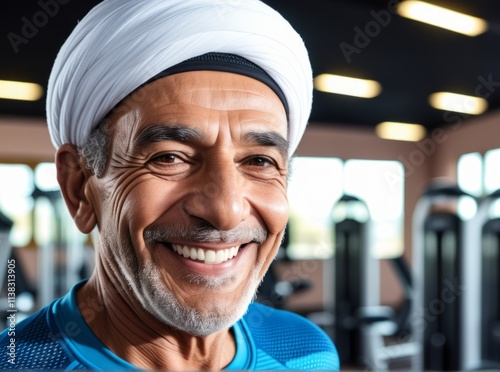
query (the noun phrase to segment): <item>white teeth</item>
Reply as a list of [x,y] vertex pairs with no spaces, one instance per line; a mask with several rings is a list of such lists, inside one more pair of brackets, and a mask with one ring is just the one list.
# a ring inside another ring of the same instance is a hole
[[203,261],[205,260],[205,253],[203,249],[199,248],[198,247],[197,255],[197,259]]
[[190,248],[190,258],[194,260],[195,258],[196,260],[198,256],[197,252],[197,249],[195,248]]
[[224,261],[224,252],[222,251],[217,251],[216,254],[215,263],[220,263]]
[[215,251],[211,250],[207,250],[205,253],[205,263],[215,263],[216,259],[216,255]]
[[193,260],[202,261],[206,264],[218,264],[226,261],[236,256],[239,250],[239,246],[232,247],[228,249],[216,250],[218,251],[212,250],[185,246],[177,244],[172,244],[173,250],[183,257],[192,259]]

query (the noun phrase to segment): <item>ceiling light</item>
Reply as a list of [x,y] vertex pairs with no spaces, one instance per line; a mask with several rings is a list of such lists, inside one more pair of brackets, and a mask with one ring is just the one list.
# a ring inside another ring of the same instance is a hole
[[478,115],[486,111],[488,107],[488,103],[485,99],[477,97],[445,92],[439,92],[429,95],[429,101],[430,105],[435,108],[441,110],[457,112],[475,115]]
[[438,6],[421,1],[405,1],[400,3],[397,9],[398,12],[401,16],[426,23],[470,36],[476,36],[483,33],[488,29],[488,25],[486,21],[482,19],[454,11]]
[[387,139],[403,141],[411,141],[416,142],[424,138],[426,134],[426,130],[423,126],[419,124],[415,124],[395,122],[382,122],[375,127],[375,132],[380,138]]
[[0,80],[0,98],[7,99],[33,101],[39,100],[43,95],[43,88],[39,84],[23,82],[12,81]]
[[342,76],[329,74],[319,74],[314,80],[314,85],[317,90],[325,92],[352,96],[366,98],[372,98],[380,94],[381,90],[381,85],[375,81]]

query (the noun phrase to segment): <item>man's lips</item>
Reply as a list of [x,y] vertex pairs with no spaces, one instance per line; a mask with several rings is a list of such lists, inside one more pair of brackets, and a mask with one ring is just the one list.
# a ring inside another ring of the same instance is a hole
[[228,248],[215,250],[204,248],[171,243],[170,245],[173,251],[185,258],[193,260],[193,261],[202,262],[206,264],[219,264],[229,260],[235,257],[238,253],[240,249],[247,245],[245,244],[239,245]]

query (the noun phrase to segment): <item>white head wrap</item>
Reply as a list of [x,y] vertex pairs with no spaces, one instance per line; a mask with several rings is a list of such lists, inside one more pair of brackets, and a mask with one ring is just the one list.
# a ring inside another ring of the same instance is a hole
[[306,49],[301,38],[280,14],[258,0],[104,0],[80,21],[61,49],[56,59],[49,79],[47,98],[47,119],[52,142],[56,148],[67,142],[81,147],[91,132],[118,103],[138,87],[162,71],[187,59],[210,52],[231,53],[250,60],[268,73],[283,91],[288,104],[290,155],[294,152],[304,132],[310,113],[312,101],[312,73]]

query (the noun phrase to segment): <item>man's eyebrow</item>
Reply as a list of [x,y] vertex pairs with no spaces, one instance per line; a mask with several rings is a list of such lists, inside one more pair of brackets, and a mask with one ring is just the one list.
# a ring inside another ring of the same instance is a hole
[[147,127],[141,131],[134,141],[136,146],[140,146],[146,143],[165,141],[169,140],[181,142],[197,141],[201,141],[204,139],[204,135],[199,130],[179,124],[156,124]]
[[278,133],[273,131],[267,132],[250,132],[245,134],[244,137],[245,141],[254,142],[260,146],[269,146],[274,147],[280,152],[284,159],[288,159],[289,141],[282,136]]

